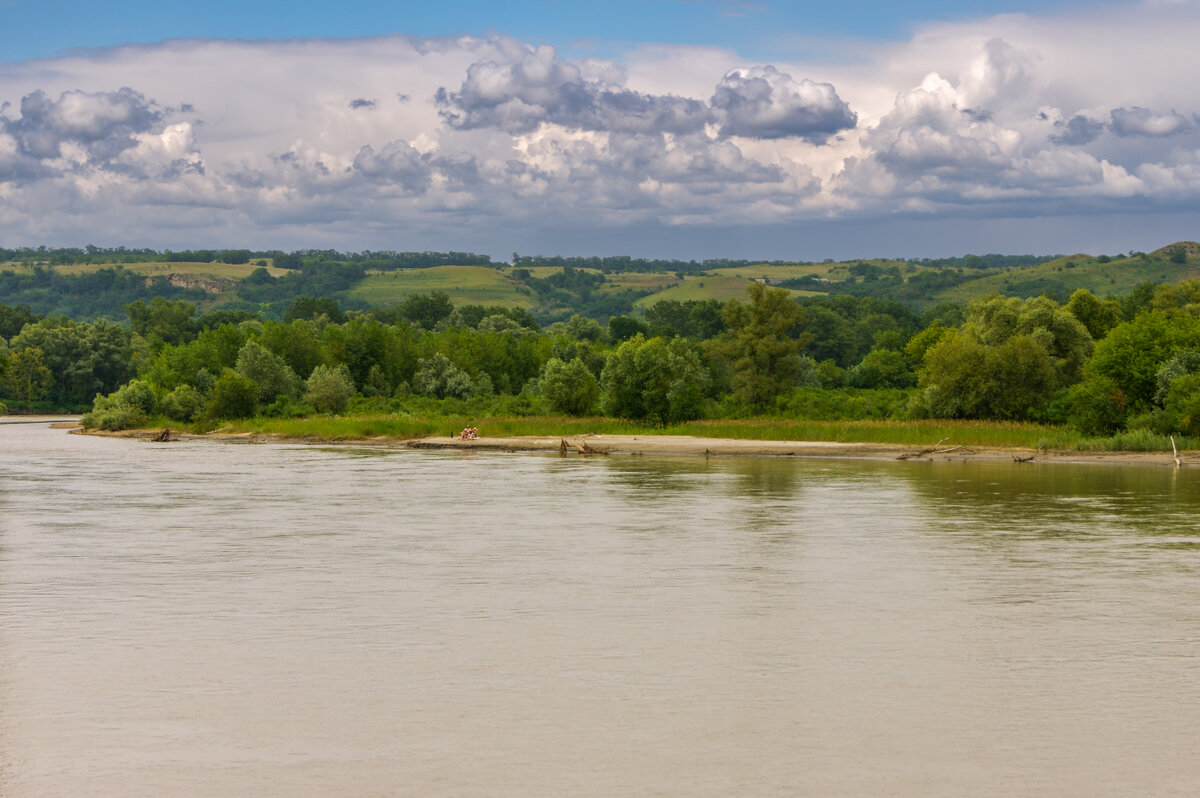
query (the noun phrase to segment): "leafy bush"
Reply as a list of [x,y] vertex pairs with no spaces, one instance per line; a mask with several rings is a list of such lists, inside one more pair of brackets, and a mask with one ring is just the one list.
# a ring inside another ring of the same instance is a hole
[[550,358],[543,368],[540,380],[540,390],[550,409],[575,416],[588,415],[595,406],[599,392],[597,380],[581,359],[577,357],[566,363],[557,358]]
[[117,430],[134,428],[144,424],[157,407],[153,391],[148,384],[140,380],[134,380],[108,396],[97,395],[94,401],[92,411],[84,415],[80,422],[88,429]]
[[203,397],[193,386],[185,384],[179,386],[165,396],[160,403],[160,412],[170,419],[182,422],[191,422],[197,417],[203,405]]
[[867,354],[861,362],[850,370],[847,376],[847,381],[852,388],[903,388],[915,385],[917,377],[909,369],[904,355],[898,351],[883,349],[876,349]]
[[355,390],[347,368],[343,365],[336,366],[321,365],[316,367],[308,379],[304,398],[317,412],[338,413],[345,409]]
[[1070,388],[1067,399],[1068,409],[1068,422],[1075,428],[1087,435],[1110,435],[1124,428],[1129,409],[1128,394],[1112,380],[1102,377],[1092,377]]
[[660,338],[645,339],[639,334],[622,344],[610,355],[601,375],[600,382],[604,396],[603,403],[608,414],[630,419],[649,419],[661,424],[681,422],[701,417],[710,376],[694,347],[683,338],[675,338],[669,344]]
[[280,357],[254,341],[249,341],[239,350],[235,368],[240,375],[253,381],[258,387],[257,401],[266,403],[272,401],[278,396],[293,397],[298,393],[299,380],[295,373]]
[[418,370],[412,379],[412,390],[416,393],[439,398],[466,398],[477,393],[476,386],[467,373],[456,366],[444,355],[436,353],[430,357],[419,361]]
[[239,374],[232,369],[225,369],[214,383],[211,398],[205,412],[208,417],[214,419],[233,419],[250,417],[255,414],[260,387],[252,380]]

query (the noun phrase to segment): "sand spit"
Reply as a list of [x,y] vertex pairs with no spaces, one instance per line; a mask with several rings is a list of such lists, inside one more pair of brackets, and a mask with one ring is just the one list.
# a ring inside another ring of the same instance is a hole
[[[1176,466],[1171,453],[1153,452],[1037,451],[1030,449],[969,447],[944,444],[921,447],[894,444],[805,441],[771,441],[665,435],[602,435],[484,437],[474,440],[446,437],[411,439],[386,437],[329,439],[308,437],[290,438],[274,434],[240,433],[220,433],[196,434],[171,430],[164,440],[163,430],[86,431],[71,424],[73,433],[166,442],[185,440],[202,440],[233,443],[256,443],[274,441],[325,445],[336,444],[472,451],[529,452],[552,452],[567,456],[656,456],[850,458],[928,462],[1008,461],[1012,462]],[[1181,466],[1200,466],[1200,452],[1180,452]]]

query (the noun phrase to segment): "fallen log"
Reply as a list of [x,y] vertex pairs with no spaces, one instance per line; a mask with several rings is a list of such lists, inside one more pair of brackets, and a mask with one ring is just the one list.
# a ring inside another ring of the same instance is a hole
[[169,428],[165,428],[153,438],[153,442],[171,442],[171,432]]
[[919,459],[925,457],[931,457],[960,452],[970,454],[974,454],[975,450],[961,445],[957,445],[943,448],[941,445],[948,439],[943,437],[938,443],[933,446],[914,453],[906,453],[897,457],[898,460]]
[[938,448],[948,439],[946,438],[941,438],[934,446],[915,453],[906,453],[901,455],[896,459],[901,460],[916,459],[924,456],[937,453]]

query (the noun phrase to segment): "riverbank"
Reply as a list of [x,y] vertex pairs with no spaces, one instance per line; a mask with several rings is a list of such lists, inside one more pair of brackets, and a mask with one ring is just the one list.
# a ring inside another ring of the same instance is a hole
[[[275,441],[326,445],[332,443],[431,450],[441,450],[557,453],[568,456],[662,456],[848,458],[924,461],[1001,461],[1046,463],[1175,466],[1173,454],[1160,452],[1052,450],[1013,447],[972,447],[940,442],[921,447],[888,443],[813,441],[754,440],[701,436],[640,434],[528,435],[489,437],[467,440],[449,436],[408,438],[382,435],[331,439],[311,436],[295,436],[251,431],[194,433],[171,429],[167,441],[196,440],[246,444]],[[114,431],[86,430],[68,423],[54,426],[69,427],[74,433],[152,441],[163,438],[163,428]],[[1180,451],[1181,466],[1200,466],[1200,451]]]

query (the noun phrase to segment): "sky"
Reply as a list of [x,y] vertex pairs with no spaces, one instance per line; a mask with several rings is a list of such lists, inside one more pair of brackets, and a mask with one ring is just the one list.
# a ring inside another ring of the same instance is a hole
[[974,253],[1116,253],[1200,238],[1200,98],[1191,86],[1200,71],[1200,4],[1191,0],[1108,2],[657,0],[469,2],[175,3],[0,0],[0,245],[469,250],[507,259],[511,253],[796,259],[947,256]]

